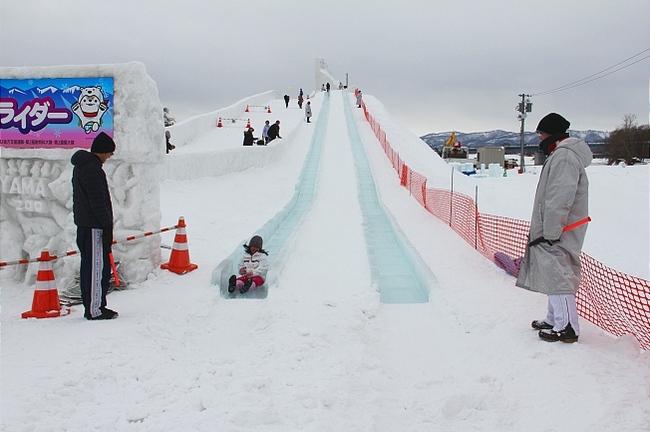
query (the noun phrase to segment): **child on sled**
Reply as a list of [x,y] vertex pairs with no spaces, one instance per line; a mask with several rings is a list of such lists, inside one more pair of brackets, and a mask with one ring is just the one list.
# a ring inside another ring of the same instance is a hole
[[249,243],[243,245],[245,251],[239,263],[239,277],[232,275],[229,279],[228,292],[233,293],[237,288],[242,294],[264,284],[269,265],[267,257],[269,253],[262,248],[263,240],[259,235],[255,235],[250,239]]

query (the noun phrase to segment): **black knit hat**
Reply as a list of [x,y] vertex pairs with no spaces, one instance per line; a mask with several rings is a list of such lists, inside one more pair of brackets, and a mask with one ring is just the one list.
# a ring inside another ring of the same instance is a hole
[[249,243],[249,247],[258,247],[256,248],[262,249],[263,241],[262,237],[258,235],[254,235],[250,240]]
[[116,146],[114,140],[104,132],[100,132],[97,136],[93,141],[90,151],[93,153],[114,153]]
[[536,129],[537,132],[541,132],[546,133],[550,135],[565,133],[570,126],[570,122],[560,115],[556,113],[550,113],[541,119]]

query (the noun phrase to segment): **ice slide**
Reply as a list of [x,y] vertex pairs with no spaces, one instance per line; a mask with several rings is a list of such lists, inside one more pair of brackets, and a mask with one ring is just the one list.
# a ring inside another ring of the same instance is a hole
[[[288,265],[294,265],[300,246],[314,241],[315,237],[333,230],[328,240],[337,235],[341,237],[339,251],[322,251],[329,256],[344,256],[352,250],[367,256],[370,266],[372,283],[380,293],[381,303],[422,303],[428,301],[430,288],[437,283],[435,276],[413,248],[382,204],[376,188],[351,105],[351,96],[346,92],[332,91],[330,95],[325,95],[310,143],[310,147],[292,198],[286,206],[260,229],[254,232],[265,238],[265,249],[273,252],[269,255],[270,268],[265,285],[243,295],[227,293],[227,282],[230,275],[237,273],[237,265],[242,253],[241,245],[237,248],[213,270],[211,283],[219,286],[222,297],[257,299],[266,298],[269,288],[282,285],[282,273]],[[344,263],[323,259],[319,259],[326,268],[322,271],[350,273],[356,269],[345,270]],[[350,166],[348,177],[336,170],[321,169],[321,164],[334,159],[337,167]],[[361,218],[356,224],[344,214],[349,211],[352,215],[360,212]],[[316,224],[311,233],[304,225]],[[328,217],[328,214],[340,214],[342,218]],[[357,188],[349,187],[356,177]],[[355,239],[363,246],[353,245]],[[329,153],[324,156],[326,144]]]

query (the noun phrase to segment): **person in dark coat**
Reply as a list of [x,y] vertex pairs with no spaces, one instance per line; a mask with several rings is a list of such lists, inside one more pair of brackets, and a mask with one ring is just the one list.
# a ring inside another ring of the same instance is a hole
[[166,153],[168,153],[172,150],[175,149],[175,145],[174,145],[170,142],[171,136],[170,130],[165,132],[166,140]]
[[244,136],[243,145],[246,146],[253,146],[255,142],[258,139],[253,136],[254,129],[253,128],[249,128],[248,130],[244,132]]
[[290,96],[288,95],[284,95],[284,99],[286,108],[288,108],[288,105],[290,100]]
[[270,142],[277,138],[282,139],[280,135],[280,121],[278,120],[272,125],[271,125],[268,131],[268,142]]
[[110,256],[113,239],[113,209],[107,180],[103,165],[114,153],[116,147],[112,138],[102,131],[93,141],[90,151],[79,150],[73,154],[71,161],[74,167],[72,177],[74,222],[77,227],[77,242],[81,257],[80,280],[81,296],[85,311],[84,317],[89,320],[103,320],[116,318],[118,313],[106,307],[106,296],[108,291],[111,272]]

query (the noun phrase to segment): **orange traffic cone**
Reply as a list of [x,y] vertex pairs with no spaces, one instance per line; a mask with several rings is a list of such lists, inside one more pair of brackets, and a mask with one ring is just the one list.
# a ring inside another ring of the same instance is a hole
[[247,104],[245,111],[245,112],[249,112],[249,107]]
[[271,109],[270,105],[268,106],[267,107],[267,113],[271,113]]
[[185,274],[199,267],[195,264],[190,263],[189,251],[187,242],[186,227],[185,222],[183,217],[180,217],[177,227],[177,231],[175,237],[169,262],[161,265],[162,270],[163,268],[178,274]]
[[222,118],[220,116],[218,119],[217,126],[218,128],[222,128],[223,126],[222,122]]
[[[39,266],[31,310],[26,312],[22,313],[22,318],[47,318],[60,316],[62,312],[54,274],[52,267],[50,255],[48,250],[43,250],[40,257],[38,258]],[[70,308],[62,311],[64,315],[70,313]]]
[[247,123],[246,128],[250,128],[252,127],[250,121],[250,120],[249,118]]

